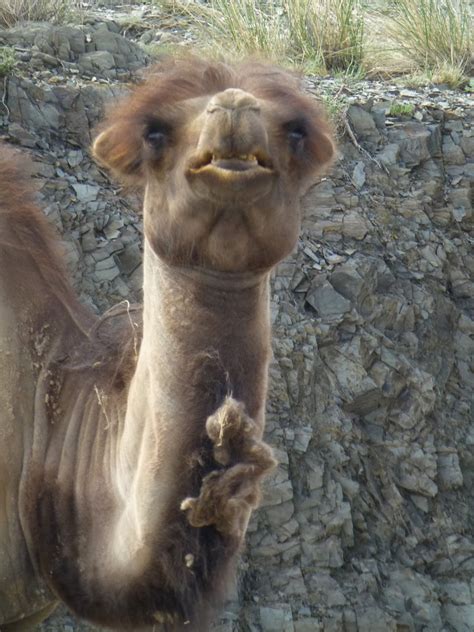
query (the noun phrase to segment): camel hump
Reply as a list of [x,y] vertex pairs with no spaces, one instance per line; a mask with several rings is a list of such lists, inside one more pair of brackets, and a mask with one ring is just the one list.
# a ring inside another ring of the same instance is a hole
[[5,143],[0,143],[0,207],[4,210],[13,208],[15,203],[20,201],[32,203],[36,190],[32,177],[34,170],[33,163],[30,157],[25,153],[17,150]]
[[69,316],[80,330],[88,329],[95,320],[87,308],[80,304],[70,283],[63,260],[61,247],[55,230],[41,210],[36,198],[37,188],[34,177],[36,171],[32,158],[26,153],[18,150],[5,143],[0,142],[0,266],[3,278],[16,279],[23,285],[27,284],[33,296],[51,306],[52,302],[44,297],[54,297],[57,301],[56,305],[62,305],[56,315],[58,322]]

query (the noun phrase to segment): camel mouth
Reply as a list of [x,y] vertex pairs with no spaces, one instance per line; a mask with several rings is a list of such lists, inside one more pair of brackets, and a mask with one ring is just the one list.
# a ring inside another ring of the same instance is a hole
[[203,174],[213,174],[217,176],[221,176],[234,179],[249,176],[254,177],[257,175],[269,175],[273,173],[273,167],[269,158],[262,153],[220,155],[210,152],[206,152],[190,161],[189,168],[189,173],[194,175]]

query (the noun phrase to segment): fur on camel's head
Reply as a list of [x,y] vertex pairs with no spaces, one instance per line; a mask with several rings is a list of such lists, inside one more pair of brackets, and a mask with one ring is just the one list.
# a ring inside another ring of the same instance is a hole
[[220,272],[251,272],[268,270],[289,253],[295,245],[300,225],[299,199],[333,157],[334,150],[329,127],[316,101],[302,93],[296,76],[257,62],[229,65],[191,58],[166,62],[156,67],[145,84],[138,87],[110,113],[94,145],[94,156],[124,181],[145,188],[145,234],[155,253],[171,265],[197,266]]

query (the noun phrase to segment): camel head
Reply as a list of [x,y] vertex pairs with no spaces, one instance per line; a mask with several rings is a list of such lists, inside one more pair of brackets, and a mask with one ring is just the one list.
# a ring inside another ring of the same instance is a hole
[[294,249],[300,226],[300,196],[312,185],[333,156],[334,148],[329,128],[316,101],[301,92],[297,78],[279,69],[259,63],[249,62],[234,66],[193,59],[170,61],[155,68],[148,80],[112,109],[94,145],[94,156],[121,179],[144,189],[144,223],[147,240],[157,255],[171,266],[199,267],[218,272],[252,272],[268,270]]

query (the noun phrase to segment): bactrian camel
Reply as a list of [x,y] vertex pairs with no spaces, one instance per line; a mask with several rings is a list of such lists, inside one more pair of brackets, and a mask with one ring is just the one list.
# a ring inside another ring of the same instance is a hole
[[271,450],[262,440],[270,347],[269,278],[272,268],[294,249],[300,225],[300,198],[334,156],[330,130],[315,100],[301,92],[297,78],[271,66],[250,62],[234,66],[190,59],[164,63],[111,110],[92,148],[97,161],[123,181],[144,189],[144,310],[119,306],[99,318],[80,303],[69,283],[50,228],[37,206],[24,158],[4,145],[0,150],[0,630],[9,632],[33,626],[61,600],[79,617],[113,629],[207,631],[213,610],[226,594],[263,475],[275,465]]

